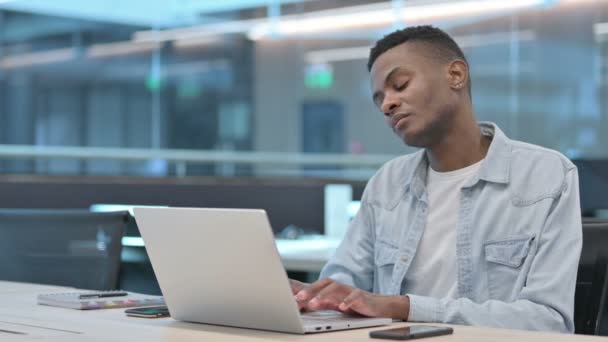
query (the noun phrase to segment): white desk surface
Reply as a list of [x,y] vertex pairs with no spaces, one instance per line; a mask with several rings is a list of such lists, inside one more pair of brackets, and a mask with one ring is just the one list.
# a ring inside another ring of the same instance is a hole
[[[320,272],[323,267],[332,255],[339,244],[340,240],[329,239],[322,235],[314,235],[299,239],[292,240],[286,239],[276,239],[277,248],[280,254],[282,262],[286,270],[291,271]],[[136,247],[143,247],[144,243],[142,237],[123,237],[123,246]]]
[[[235,341],[308,341],[312,342],[361,341],[379,341],[368,338],[368,331],[385,327],[332,332],[307,335],[296,335],[192,323],[178,322],[170,318],[152,319],[126,317],[122,309],[113,309],[84,311],[36,305],[36,294],[70,290],[65,288],[40,285],[0,282],[0,329],[14,331],[26,332],[28,335],[19,335],[0,331],[0,340],[4,342],[25,341],[63,341],[67,342],[90,341],[108,341],[119,342],[126,341],[193,342],[210,341],[214,342]],[[439,342],[479,342],[483,341],[528,342],[608,341],[608,339],[598,337],[480,328],[461,326],[454,326],[454,335],[435,337],[428,341]],[[394,323],[394,327],[403,326],[410,323]]]
[[341,240],[332,240],[319,236],[315,238],[301,239],[296,240],[278,239],[276,241],[277,248],[281,257],[282,262],[286,270],[293,271],[320,272],[322,268],[333,254],[338,246]]

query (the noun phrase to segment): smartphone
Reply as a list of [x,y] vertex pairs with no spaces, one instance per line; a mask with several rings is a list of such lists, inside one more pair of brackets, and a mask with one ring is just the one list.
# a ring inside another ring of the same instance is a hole
[[128,316],[148,318],[152,318],[169,317],[170,315],[167,306],[157,306],[153,307],[148,307],[128,309],[124,311]]
[[372,331],[368,334],[372,338],[376,338],[396,340],[408,340],[427,337],[452,334],[453,333],[453,329],[449,327],[432,326],[422,325],[416,325],[412,326]]

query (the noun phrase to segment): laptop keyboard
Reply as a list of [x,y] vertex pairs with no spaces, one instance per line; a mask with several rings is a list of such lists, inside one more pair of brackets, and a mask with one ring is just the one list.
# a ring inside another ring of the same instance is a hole
[[319,311],[307,312],[300,314],[305,324],[324,324],[334,322],[344,322],[348,321],[352,322],[354,320],[361,319],[365,319],[365,317],[359,316],[349,316],[344,314],[337,311],[326,311]]

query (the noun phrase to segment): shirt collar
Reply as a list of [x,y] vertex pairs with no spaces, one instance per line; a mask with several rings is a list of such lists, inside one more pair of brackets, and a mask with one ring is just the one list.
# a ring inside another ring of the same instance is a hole
[[[483,135],[492,136],[493,138],[486,156],[479,169],[478,177],[474,177],[474,184],[478,179],[495,183],[508,184],[510,180],[511,147],[509,143],[510,139],[505,135],[495,123],[489,122],[480,122],[478,124]],[[416,152],[413,161],[413,165],[417,165],[407,174],[405,188],[411,190],[419,199],[424,196],[425,183],[428,171],[428,161],[424,149]]]
[[493,137],[490,147],[486,156],[480,167],[479,174],[479,179],[495,183],[508,184],[510,180],[510,166],[512,157],[510,140],[500,129],[497,125],[491,122],[480,122],[479,124],[482,134]]

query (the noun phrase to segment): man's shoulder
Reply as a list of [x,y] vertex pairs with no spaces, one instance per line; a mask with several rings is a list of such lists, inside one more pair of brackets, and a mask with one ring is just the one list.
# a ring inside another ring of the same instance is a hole
[[364,195],[364,200],[378,205],[391,207],[393,202],[401,196],[402,192],[401,190],[405,191],[405,185],[412,175],[423,156],[424,150],[420,150],[415,152],[394,158],[386,162],[368,181]]
[[510,164],[511,187],[516,199],[523,203],[538,200],[549,197],[557,197],[561,192],[566,184],[567,177],[568,173],[577,167],[565,156],[557,151],[532,144],[513,140],[510,141],[511,149],[511,166]]
[[548,169],[565,171],[566,172],[577,167],[568,159],[568,158],[558,151],[529,143],[515,140],[510,140],[512,162],[515,166],[526,167],[535,166],[540,169]]
[[418,150],[418,151],[408,154],[393,158],[382,165],[382,166],[375,174],[370,181],[383,182],[388,182],[395,184],[404,183],[411,175],[423,155],[424,150]]
[[423,148],[419,150],[411,153],[396,157],[390,160],[383,164],[376,174],[377,175],[387,175],[401,172],[403,175],[407,175],[408,173],[406,169],[417,166],[424,152]]

